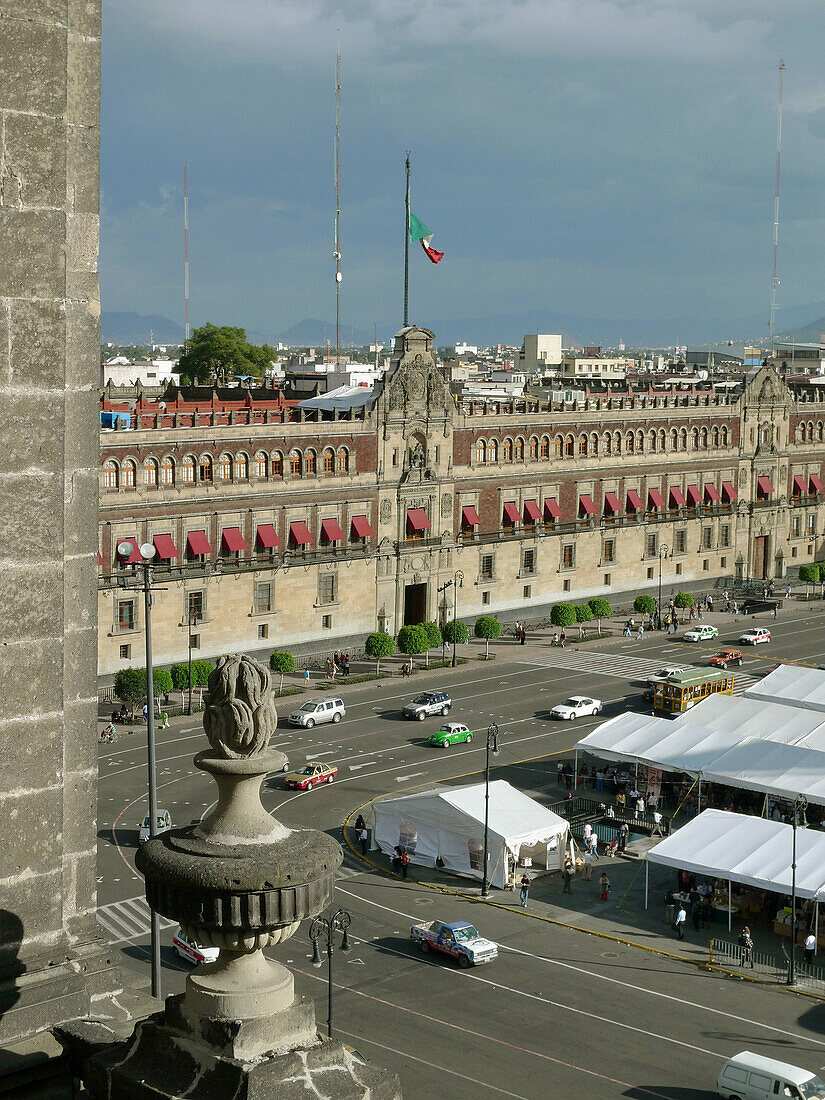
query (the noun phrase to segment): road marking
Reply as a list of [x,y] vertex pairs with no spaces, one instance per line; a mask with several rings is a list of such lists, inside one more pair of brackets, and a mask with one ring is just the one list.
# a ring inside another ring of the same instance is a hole
[[[98,920],[106,932],[109,944],[113,946],[135,940],[149,935],[151,931],[151,911],[143,895],[99,907],[97,911]],[[176,927],[177,922],[170,921],[164,917],[160,917],[160,929]]]
[[370,759],[372,760],[365,761],[359,764],[353,765],[348,766],[349,770],[354,771],[373,764],[379,762],[379,761],[375,759]]
[[399,783],[412,778],[426,774],[428,774],[424,771],[420,771],[422,772],[411,773],[395,777],[397,782]]
[[306,760],[314,759],[330,755],[334,755],[334,750],[327,750],[329,751],[311,753],[305,754]]

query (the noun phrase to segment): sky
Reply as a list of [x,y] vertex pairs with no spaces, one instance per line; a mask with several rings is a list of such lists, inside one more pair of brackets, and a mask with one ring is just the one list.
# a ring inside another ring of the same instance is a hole
[[183,322],[183,164],[189,165],[191,324],[234,324],[272,339],[302,319],[335,317],[333,136],[336,38],[342,57],[341,306],[343,324],[389,334],[402,320],[405,153],[412,152],[412,210],[432,231],[445,260],[433,267],[416,244],[410,254],[410,320],[435,328],[439,320],[546,312],[548,323],[560,316],[594,319],[587,343],[606,317],[637,326],[663,318],[763,318],[767,334],[770,308],[780,58],[785,61],[776,331],[795,309],[825,300],[825,21],[819,0],[360,0],[108,0],[104,3],[100,263],[103,310],[161,314]]

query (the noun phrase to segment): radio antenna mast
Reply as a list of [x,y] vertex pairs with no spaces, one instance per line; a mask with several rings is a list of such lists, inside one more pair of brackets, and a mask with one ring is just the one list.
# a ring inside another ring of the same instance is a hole
[[777,136],[776,175],[774,217],[772,288],[770,320],[770,334],[771,356],[775,358],[775,329],[776,293],[779,282],[777,275],[780,185],[781,147],[782,129],[784,60],[780,60],[779,69],[779,84],[778,107]]
[[183,211],[184,215],[184,285],[185,307],[185,343],[187,347],[190,339],[189,294],[189,265],[188,242],[188,175],[187,166],[184,165]]
[[337,371],[340,351],[340,290],[342,277],[341,270],[341,258],[339,228],[340,216],[340,186],[341,166],[340,141],[341,74],[340,37],[337,43],[337,50],[335,76],[335,137],[334,160],[334,176],[336,204],[334,231],[334,248],[333,257],[335,264],[336,302],[336,369]]

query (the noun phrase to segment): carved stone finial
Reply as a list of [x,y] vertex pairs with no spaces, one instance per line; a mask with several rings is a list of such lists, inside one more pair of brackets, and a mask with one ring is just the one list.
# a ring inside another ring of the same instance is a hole
[[227,759],[247,758],[266,752],[271,737],[277,726],[277,713],[271,687],[271,672],[252,657],[244,656],[223,657],[208,678],[209,700],[204,712],[203,723],[205,732],[214,751]]

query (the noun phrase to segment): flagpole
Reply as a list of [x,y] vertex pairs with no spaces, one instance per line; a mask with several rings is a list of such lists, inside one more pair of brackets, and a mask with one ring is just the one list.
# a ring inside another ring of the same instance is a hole
[[409,249],[410,227],[410,157],[408,150],[406,160],[406,190],[405,213],[405,239],[404,262],[404,293],[403,326],[408,328],[408,269]]

